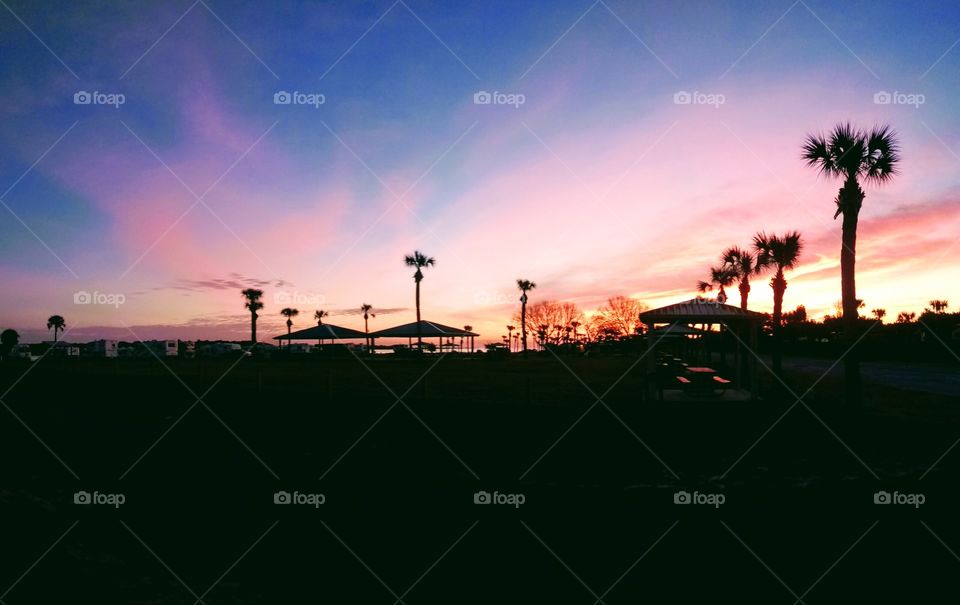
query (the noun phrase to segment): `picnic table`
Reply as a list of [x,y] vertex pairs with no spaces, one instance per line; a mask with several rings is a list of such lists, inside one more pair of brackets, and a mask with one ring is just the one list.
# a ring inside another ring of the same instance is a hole
[[724,389],[729,385],[730,381],[720,377],[715,369],[703,366],[689,366],[685,368],[685,376],[677,376],[677,379],[683,387],[694,393],[701,394],[709,394],[719,387]]

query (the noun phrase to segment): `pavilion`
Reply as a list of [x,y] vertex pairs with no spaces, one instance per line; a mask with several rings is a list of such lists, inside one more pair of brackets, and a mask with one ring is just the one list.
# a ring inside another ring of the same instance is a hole
[[281,345],[285,339],[288,344],[295,340],[315,340],[319,341],[328,340],[365,340],[368,335],[357,330],[330,324],[323,324],[274,337],[274,339],[280,341]]
[[[453,338],[471,338],[480,335],[473,332],[425,320],[418,322],[413,322],[369,333],[371,340],[378,338],[407,338],[409,347],[414,347],[413,341],[419,336],[424,339],[437,338],[440,350],[458,348],[453,342]],[[444,344],[444,338],[449,339]]]
[[[649,327],[647,359],[648,369],[652,374],[656,362],[655,347],[666,336],[694,329],[693,326],[705,326],[707,330],[696,330],[701,335],[708,332],[713,325],[719,325],[733,333],[737,342],[735,360],[735,383],[738,388],[748,390],[751,399],[756,399],[758,392],[758,368],[756,352],[760,327],[766,319],[766,314],[747,310],[708,299],[697,298],[642,312],[639,316],[640,321]],[[667,323],[667,330],[656,327]],[[690,326],[682,331],[680,326]],[[688,338],[697,336],[689,333]]]

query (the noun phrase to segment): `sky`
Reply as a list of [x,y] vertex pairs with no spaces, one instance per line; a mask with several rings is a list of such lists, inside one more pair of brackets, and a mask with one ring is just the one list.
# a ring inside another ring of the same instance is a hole
[[[66,317],[70,341],[110,338],[243,339],[250,331],[239,290],[253,286],[265,290],[260,339],[284,332],[280,308],[299,307],[295,327],[308,327],[315,308],[331,311],[329,322],[362,329],[361,303],[380,309],[371,330],[414,320],[414,282],[402,256],[418,249],[437,259],[422,283],[423,317],[451,326],[473,325],[483,342],[498,340],[518,307],[517,277],[538,282],[530,300],[572,300],[589,313],[613,295],[634,296],[651,307],[689,299],[725,246],[749,244],[755,232],[801,231],[806,245],[799,268],[789,273],[785,308],[803,304],[814,317],[829,313],[840,296],[840,223],[833,219],[837,182],[804,165],[799,154],[804,137],[848,120],[864,128],[890,123],[903,147],[900,174],[882,187],[866,186],[857,250],[858,297],[870,308],[919,312],[933,297],[960,302],[957,262],[960,234],[960,5],[899,2],[626,2],[621,0],[448,3],[419,1],[268,3],[189,0],[160,3],[40,3],[6,0],[0,14],[3,53],[0,57],[0,328],[14,327],[27,342],[49,338],[45,319],[55,313]],[[750,308],[768,312],[773,304],[767,276],[754,278]]]

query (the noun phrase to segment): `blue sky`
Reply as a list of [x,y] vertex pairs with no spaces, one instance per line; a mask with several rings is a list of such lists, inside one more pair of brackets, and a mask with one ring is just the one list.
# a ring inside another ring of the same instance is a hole
[[[960,7],[889,3],[764,2],[642,3],[613,2],[449,3],[224,3],[204,0],[142,7],[120,2],[86,6],[9,2],[0,14],[5,49],[0,64],[0,191],[6,190],[0,233],[0,275],[12,288],[0,322],[42,335],[46,316],[57,311],[92,336],[125,326],[183,336],[240,335],[246,324],[234,290],[203,285],[229,274],[303,292],[305,301],[344,310],[368,301],[385,308],[410,308],[413,284],[398,259],[420,247],[441,261],[424,282],[431,317],[456,325],[470,322],[495,334],[513,313],[515,277],[536,279],[541,297],[573,300],[589,311],[609,295],[628,294],[653,303],[683,299],[724,245],[747,242],[755,230],[802,229],[809,240],[806,274],[799,271],[787,301],[823,311],[838,297],[837,234],[830,204],[837,184],[820,180],[796,159],[804,134],[849,119],[865,126],[888,121],[902,134],[904,172],[891,186],[869,193],[863,219],[861,288],[869,302],[895,310],[919,309],[928,298],[960,298],[947,263],[956,216],[960,137],[957,115]],[[78,290],[124,293],[124,308],[76,307],[71,299]],[[523,94],[520,107],[474,105],[473,95],[480,90]],[[321,107],[273,104],[276,91],[324,94]],[[120,107],[73,104],[77,91],[124,94]],[[681,91],[723,96],[721,106],[676,105],[674,95]],[[873,94],[882,91],[924,96],[921,105],[876,105]],[[758,309],[769,305],[767,288],[756,288]]]

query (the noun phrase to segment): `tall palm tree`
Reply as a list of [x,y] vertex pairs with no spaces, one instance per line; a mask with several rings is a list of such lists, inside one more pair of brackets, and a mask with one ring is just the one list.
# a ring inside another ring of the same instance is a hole
[[537,287],[536,283],[532,281],[524,279],[517,279],[516,281],[518,289],[523,293],[520,298],[521,306],[521,327],[522,349],[525,356],[527,352],[527,340],[526,317],[526,307],[528,300],[527,292],[528,292]]
[[[371,312],[373,308],[371,304],[363,303],[360,308],[363,313],[363,317],[365,322],[365,333],[369,334],[368,322],[370,318],[374,318],[377,316]],[[372,353],[372,343],[368,336],[367,339],[368,353]]]
[[412,255],[405,256],[404,261],[406,266],[415,267],[416,271],[413,277],[416,285],[416,294],[415,298],[416,308],[417,328],[418,350],[422,352],[422,336],[420,302],[420,283],[424,277],[422,269],[427,267],[431,267],[435,265],[435,258],[427,256],[419,251],[415,251]]
[[740,293],[740,305],[742,310],[747,310],[748,306],[748,299],[751,288],[749,280],[751,276],[757,274],[761,268],[758,263],[753,253],[742,249],[737,246],[732,246],[723,252],[722,257],[723,264],[732,271],[738,284],[738,288]]
[[513,332],[516,328],[515,326],[511,325],[507,325],[506,328],[508,331],[508,336],[510,343],[511,351],[512,353]]
[[[469,341],[470,351],[472,354],[474,351],[473,336],[468,336]],[[473,326],[471,325],[464,325],[463,327],[466,332],[472,332]]]
[[710,267],[710,281],[699,281],[696,289],[700,292],[706,292],[711,291],[714,287],[718,287],[718,301],[725,302],[727,298],[725,288],[731,286],[736,280],[736,276],[730,268],[725,266]]
[[283,316],[287,318],[286,323],[288,330],[288,341],[287,349],[289,349],[291,342],[289,338],[291,331],[293,323],[292,318],[299,314],[299,310],[295,308],[283,308],[280,313]]
[[[844,179],[835,201],[836,207],[834,219],[842,215],[842,244],[840,253],[841,279],[844,331],[848,346],[852,348],[856,340],[858,312],[855,279],[856,245],[858,218],[865,195],[859,181],[877,184],[886,184],[897,174],[900,159],[897,135],[889,126],[877,126],[867,132],[846,123],[837,125],[829,135],[817,134],[807,136],[802,148],[802,159],[810,166],[818,167],[823,175]],[[856,351],[849,350],[844,359],[846,399],[849,405],[859,408],[862,396],[859,363],[859,356]]]
[[58,332],[65,330],[65,320],[62,316],[58,315],[53,315],[48,318],[47,325],[47,329],[54,329],[54,343],[56,344],[58,340]]
[[761,269],[768,268],[774,269],[775,273],[770,282],[773,293],[774,303],[772,321],[774,336],[773,369],[776,374],[780,375],[782,367],[782,353],[781,348],[782,308],[787,282],[784,276],[784,271],[794,268],[798,262],[803,246],[800,232],[793,231],[780,236],[773,234],[759,233],[754,236],[754,248],[757,254],[757,264]]
[[241,294],[247,301],[243,304],[251,313],[251,347],[257,343],[256,325],[258,317],[257,311],[261,310],[264,306],[263,302],[260,300],[263,295],[263,291],[259,289],[249,288],[242,291]]

